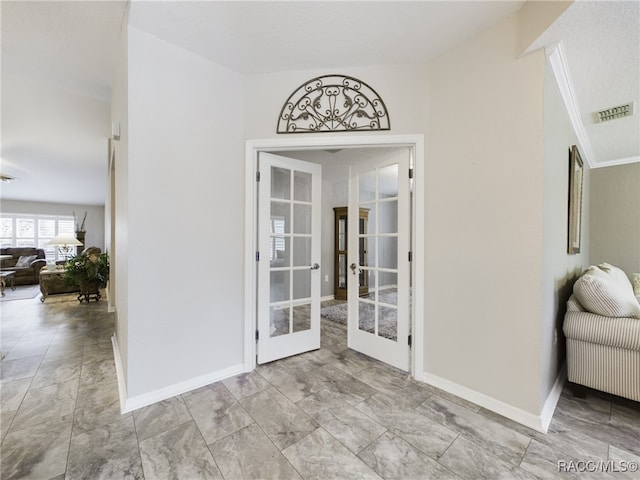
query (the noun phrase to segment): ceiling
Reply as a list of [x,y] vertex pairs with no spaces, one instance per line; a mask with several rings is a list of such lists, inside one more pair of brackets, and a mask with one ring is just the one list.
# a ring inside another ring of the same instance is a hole
[[[14,2],[3,0],[0,5],[2,18],[2,120],[1,173],[19,178],[11,183],[1,183],[0,198],[94,205],[105,203],[107,138],[111,134],[109,98],[120,32],[128,3],[119,1],[85,2]],[[523,1],[483,1],[365,2],[347,2],[135,1],[130,4],[130,24],[239,72],[246,73],[414,63],[424,63],[522,7]],[[575,2],[539,40],[542,45],[563,40],[579,109],[597,162],[639,158],[639,58],[640,4],[636,2]],[[636,113],[633,117],[600,124],[593,123],[591,112],[634,100]]]
[[3,0],[0,4],[1,11],[2,69],[2,138],[0,172],[18,178],[8,184],[0,184],[2,199],[93,205],[104,205],[106,195],[107,161],[107,139],[111,134],[109,101],[119,36],[126,7],[125,2],[12,2]]
[[[592,148],[595,167],[640,160],[640,72],[640,1],[578,1],[563,14],[538,40],[534,45],[539,47],[562,41],[566,56],[582,123]],[[595,112],[629,103],[635,103],[635,115],[599,124]]]

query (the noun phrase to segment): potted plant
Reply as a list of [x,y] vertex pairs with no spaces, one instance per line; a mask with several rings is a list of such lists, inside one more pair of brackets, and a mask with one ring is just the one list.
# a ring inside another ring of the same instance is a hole
[[65,266],[65,280],[68,284],[76,286],[81,290],[78,299],[81,303],[84,299],[88,302],[92,297],[99,301],[100,297],[100,288],[105,288],[109,274],[109,259],[107,253],[100,253],[87,248],[87,251],[68,260]]

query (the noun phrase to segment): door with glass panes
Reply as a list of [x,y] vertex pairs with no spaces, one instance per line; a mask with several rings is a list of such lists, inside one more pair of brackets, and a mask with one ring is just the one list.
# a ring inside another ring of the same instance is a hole
[[260,180],[258,184],[258,242],[259,246],[258,277],[258,340],[257,361],[261,364],[307,351],[320,348],[320,314],[321,276],[320,272],[321,186],[321,165],[261,152],[259,156]]
[[[348,239],[348,275],[352,281],[348,282],[348,343],[349,347],[403,370],[409,371],[410,296],[410,188],[408,155],[397,160],[373,161],[351,166],[349,188],[349,231],[353,232]],[[359,226],[359,211],[367,210],[366,228]],[[367,286],[366,292],[359,291],[362,284]],[[367,281],[358,281],[363,275]]]

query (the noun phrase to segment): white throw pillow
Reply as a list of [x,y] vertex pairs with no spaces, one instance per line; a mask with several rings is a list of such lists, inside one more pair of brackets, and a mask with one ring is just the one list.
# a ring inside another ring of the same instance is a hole
[[591,266],[575,283],[573,289],[576,298],[587,311],[597,314],[610,317],[632,317],[640,319],[640,304],[633,293],[629,280],[621,270],[606,264],[598,267]]
[[37,259],[37,255],[32,255],[30,256],[20,256],[18,260],[15,265],[16,268],[22,268],[29,267],[31,263],[32,262]]
[[596,266],[602,271],[609,275],[609,277],[621,287],[631,291],[633,291],[632,286],[626,273],[621,269],[607,263],[603,263]]

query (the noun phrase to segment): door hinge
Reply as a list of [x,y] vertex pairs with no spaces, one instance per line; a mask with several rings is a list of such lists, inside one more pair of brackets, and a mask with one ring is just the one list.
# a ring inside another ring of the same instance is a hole
[[259,332],[257,329],[255,332],[255,338],[257,342],[259,339]]
[[409,335],[408,338],[408,344],[411,348],[412,344],[412,335]]
[[414,177],[413,172],[414,172],[413,168],[410,168],[409,171],[409,179],[413,179],[413,175]]
[[260,171],[257,171],[256,174],[256,182],[260,182],[261,174],[260,176]]
[[408,253],[408,261],[411,262],[412,260],[412,253],[410,250]]
[[260,259],[260,252],[258,251],[256,251],[256,253],[255,257],[256,261],[259,261]]

